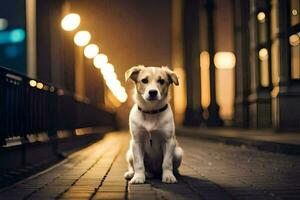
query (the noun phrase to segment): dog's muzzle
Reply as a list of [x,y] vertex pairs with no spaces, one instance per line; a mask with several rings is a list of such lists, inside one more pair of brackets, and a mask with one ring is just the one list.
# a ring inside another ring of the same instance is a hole
[[149,90],[148,95],[148,96],[147,100],[151,101],[158,100],[157,95],[158,97],[158,91],[156,90]]

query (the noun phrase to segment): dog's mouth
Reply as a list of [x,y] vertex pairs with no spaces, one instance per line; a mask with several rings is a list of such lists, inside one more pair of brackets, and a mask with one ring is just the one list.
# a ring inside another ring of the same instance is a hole
[[157,101],[159,99],[156,97],[147,97],[147,99],[145,100],[152,101]]

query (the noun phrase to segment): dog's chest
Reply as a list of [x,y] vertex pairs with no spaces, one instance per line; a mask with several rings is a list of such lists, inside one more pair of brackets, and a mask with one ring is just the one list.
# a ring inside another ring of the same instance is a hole
[[143,116],[143,119],[142,124],[144,128],[145,128],[147,132],[151,132],[161,130],[162,128],[161,121],[159,117],[152,115],[150,116]]

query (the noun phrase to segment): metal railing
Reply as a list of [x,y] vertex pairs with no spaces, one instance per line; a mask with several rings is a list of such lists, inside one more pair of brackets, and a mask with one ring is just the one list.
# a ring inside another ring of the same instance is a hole
[[34,134],[46,133],[49,138],[56,137],[58,130],[73,130],[78,128],[98,126],[115,126],[115,119],[114,114],[98,107],[98,106],[77,100],[74,95],[45,82],[31,79],[23,75],[8,69],[0,67],[0,146],[5,145],[10,139],[17,138],[23,143],[28,142],[28,136]]

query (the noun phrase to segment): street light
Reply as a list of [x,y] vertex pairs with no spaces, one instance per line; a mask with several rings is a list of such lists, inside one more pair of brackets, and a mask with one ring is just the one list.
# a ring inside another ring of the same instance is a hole
[[103,77],[104,79],[107,83],[112,82],[116,80],[117,80],[117,76],[115,72],[112,72],[114,73],[110,73],[109,75],[104,74],[106,75]]
[[259,50],[259,59],[262,60],[262,61],[267,59],[268,57],[268,50],[265,48],[263,48]]
[[91,39],[91,36],[89,32],[87,31],[80,31],[76,33],[74,37],[74,41],[77,46],[84,46],[88,44]]
[[61,27],[66,31],[72,31],[76,29],[80,24],[80,16],[77,14],[75,13],[71,13],[67,15],[62,19],[61,23]]
[[38,83],[34,80],[30,80],[29,83],[29,84],[31,87],[35,87],[37,84]]
[[265,22],[265,18],[266,16],[264,12],[260,12],[257,14],[257,18],[260,23],[264,23]]
[[114,66],[112,64],[108,63],[103,67],[101,68],[101,72],[104,77],[107,76],[109,76],[113,74],[114,72],[115,74],[114,70]]
[[217,52],[214,57],[214,63],[217,69],[231,69],[235,67],[236,59],[235,55],[231,52]]
[[95,67],[99,69],[103,67],[107,64],[108,60],[108,57],[104,54],[98,54],[94,59],[93,63]]
[[43,89],[44,86],[43,83],[39,82],[36,84],[36,87],[39,89]]
[[84,50],[84,54],[87,58],[91,59],[95,57],[98,53],[99,51],[99,47],[97,45],[93,44],[90,44],[86,46]]

